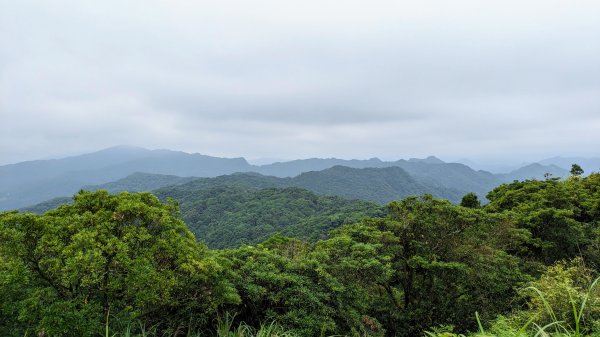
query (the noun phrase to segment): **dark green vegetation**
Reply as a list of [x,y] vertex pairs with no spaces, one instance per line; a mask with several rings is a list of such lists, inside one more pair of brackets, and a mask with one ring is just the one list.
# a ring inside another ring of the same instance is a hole
[[125,191],[134,192],[148,192],[162,187],[180,185],[195,180],[195,177],[182,177],[170,175],[154,174],[136,172],[126,177],[113,182],[97,185],[85,186],[81,189],[93,191],[98,190],[106,190],[112,193],[116,193]]
[[341,166],[337,166],[321,171],[315,171],[304,173],[291,179],[292,185],[313,191],[320,194],[331,195],[338,195],[346,197],[374,201],[382,204],[395,200],[415,195],[430,194],[457,202],[466,191],[450,187],[418,177],[413,177],[405,170],[399,167],[373,168],[358,169]]
[[[429,183],[418,178],[414,178],[403,169],[399,167],[373,168],[352,168],[341,166],[335,166],[324,170],[307,172],[292,178],[282,178],[254,173],[239,173],[211,178],[200,178],[193,181],[175,186],[169,186],[155,191],[157,194],[176,198],[178,194],[184,194],[214,187],[220,187],[228,185],[236,185],[255,188],[277,188],[296,187],[309,190],[320,195],[331,195],[376,202],[382,204],[414,195],[431,194],[457,203],[466,191],[459,189],[447,188],[435,183]],[[147,180],[152,180],[154,175],[147,175]],[[121,189],[114,192],[125,190]]]
[[[370,194],[368,200],[386,202],[415,193],[428,193],[457,202],[464,193],[473,192],[482,197],[494,187],[503,182],[510,182],[516,179],[542,178],[545,173],[551,173],[555,177],[567,176],[569,171],[555,166],[531,165],[507,174],[494,174],[483,171],[476,171],[462,164],[446,163],[434,157],[386,162],[375,158],[367,160],[318,159],[296,160],[259,166],[251,165],[243,158],[220,158],[167,150],[149,150],[131,147],[116,147],[88,154],[60,159],[31,161],[8,165],[0,166],[0,211],[26,207],[49,199],[71,195],[81,189],[106,189],[110,191],[148,191],[168,185],[184,183],[184,177],[212,177],[240,172],[253,172],[282,178],[294,177],[306,172],[326,170],[338,165],[357,169],[398,167],[405,171],[408,177],[401,177],[404,173],[396,173],[394,177],[380,178],[381,173],[374,174],[373,181],[367,181],[367,185],[385,183],[395,188],[385,187],[380,194]],[[355,190],[341,189],[342,195],[353,197],[360,193]],[[322,193],[338,193],[339,186],[332,190],[327,190]],[[129,176],[137,172],[145,172],[150,175],[138,175]],[[363,173],[361,179],[367,179],[368,173]],[[394,179],[396,183],[387,183],[387,179]],[[396,186],[400,183],[404,184],[400,189]]]
[[180,191],[172,187],[169,192],[157,191],[159,197],[171,197],[179,201],[182,217],[192,231],[211,248],[226,248],[239,246],[243,244],[256,244],[267,239],[277,233],[281,233],[287,236],[302,238],[312,241],[325,238],[329,230],[345,224],[358,222],[365,217],[383,216],[384,212],[383,207],[372,203],[356,200],[348,200],[338,197],[319,196],[306,190],[291,187],[280,189],[258,189],[234,185],[188,191]]
[[[279,234],[255,245],[213,251],[195,239],[180,217],[189,207],[181,203],[181,212],[174,201],[163,203],[150,193],[110,195],[103,191],[76,194],[72,205],[63,205],[42,215],[0,212],[0,336],[102,336],[129,331],[134,335],[150,329],[155,336],[232,336],[222,324],[232,327],[266,329],[275,321],[279,336],[282,329],[298,336],[421,336],[428,330],[433,337],[480,331],[478,335],[515,336],[597,336],[600,332],[600,289],[592,286],[600,267],[600,173],[585,177],[573,176],[565,180],[530,180],[502,185],[489,192],[489,203],[479,207],[473,194],[464,198],[463,207],[428,195],[389,202],[385,214],[354,221],[360,214],[346,216],[354,222],[346,225],[322,222],[330,213],[308,212],[315,220],[300,226],[278,227],[282,232],[294,227],[295,239]],[[337,214],[356,211],[356,204],[341,199],[320,197],[296,188],[275,189],[240,185],[210,186],[215,180],[199,180],[188,184],[208,184],[202,188],[190,188],[188,193],[200,193],[193,210],[206,206],[217,216],[220,203],[236,204],[217,196],[229,194],[239,200],[241,209],[253,201],[270,213],[282,204],[300,203],[289,216],[299,216],[306,210],[331,208]],[[249,220],[243,212],[238,212],[227,225]],[[331,229],[329,235],[315,237],[315,229]],[[186,191],[186,184],[159,191]],[[323,238],[313,243],[302,238]],[[212,205],[202,205],[203,200],[211,200]]]
[[[179,202],[182,217],[196,236],[213,248],[235,247],[241,244],[256,244],[277,233],[312,241],[325,238],[329,229],[356,222],[365,217],[379,217],[385,213],[381,205],[359,200],[347,200],[335,195],[358,199],[371,200],[382,203],[435,190],[454,201],[462,194],[434,186],[428,187],[414,180],[400,167],[356,169],[337,166],[326,170],[306,173],[294,178],[281,178],[265,176],[254,173],[241,173],[211,178],[200,178],[184,183],[190,178],[144,174],[135,174],[115,183],[89,187],[92,191],[105,186],[111,192],[119,192],[129,188],[133,191],[142,190],[146,187],[172,183],[182,183],[165,187],[152,191],[162,200],[172,198]],[[58,198],[21,210],[40,214],[70,200],[65,198]],[[319,195],[297,187],[309,189]]]

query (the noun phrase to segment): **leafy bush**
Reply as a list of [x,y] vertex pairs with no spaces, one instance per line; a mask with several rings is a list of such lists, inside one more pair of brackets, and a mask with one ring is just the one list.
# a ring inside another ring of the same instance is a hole
[[73,205],[66,205],[40,216],[30,214],[4,213],[0,215],[0,295],[2,299],[0,331],[3,336],[22,336],[25,332],[54,336],[93,336],[102,330],[109,313],[120,319],[144,318],[146,322],[176,325],[188,321],[192,313],[198,319],[206,319],[220,304],[237,300],[235,292],[220,275],[223,269],[205,246],[197,243],[193,235],[178,217],[176,207],[160,203],[158,199],[149,193],[110,195],[105,191],[91,193],[83,192],[75,196]]
[[[531,282],[529,286],[521,289],[520,293],[526,301],[526,308],[518,310],[507,316],[500,316],[493,321],[489,329],[485,330],[479,321],[479,332],[468,336],[511,337],[554,336],[569,337],[600,336],[600,289],[598,285],[600,278],[592,279],[593,271],[586,268],[581,258],[577,258],[570,263],[560,262],[548,268],[538,280]],[[453,327],[442,327],[426,332],[426,336],[435,337],[457,337],[462,335],[453,333]]]

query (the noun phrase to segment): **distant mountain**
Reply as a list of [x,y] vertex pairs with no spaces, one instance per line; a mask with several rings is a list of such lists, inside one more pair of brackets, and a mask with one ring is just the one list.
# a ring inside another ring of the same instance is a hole
[[431,164],[421,161],[414,161],[399,160],[392,164],[403,169],[424,185],[460,191],[473,192],[483,197],[492,189],[503,182],[499,177],[491,173],[484,171],[476,171],[465,165],[457,163],[445,163]]
[[401,160],[397,162],[383,161],[377,158],[373,158],[365,160],[351,159],[351,160],[332,158],[320,159],[322,158],[301,159],[284,162],[280,162],[254,167],[252,171],[266,175],[281,177],[294,177],[305,172],[324,170],[336,166],[343,166],[351,168],[381,168],[393,166],[398,166],[398,163],[402,162],[432,164],[444,164],[446,163],[433,155],[423,159],[413,158],[406,160]]
[[326,170],[307,172],[289,180],[293,186],[304,188],[323,195],[337,195],[349,198],[374,201],[380,203],[387,203],[393,200],[398,200],[413,195],[432,194],[440,198],[448,199],[457,203],[468,191],[442,187],[436,184],[414,178],[402,168],[396,166],[381,168],[367,168],[359,169],[340,166],[335,166]]
[[[404,198],[408,196],[430,193],[437,197],[447,199],[453,202],[459,202],[462,196],[471,190],[446,188],[435,183],[428,182],[418,178],[414,178],[403,169],[395,166],[382,168],[369,168],[359,169],[340,166],[335,166],[325,170],[307,172],[293,178],[280,178],[251,172],[245,173],[238,173],[210,178],[183,178],[161,175],[136,173],[112,183],[85,187],[86,190],[106,189],[111,192],[130,191],[151,191],[159,195],[176,196],[183,200],[201,190],[229,186],[238,186],[257,189],[295,187],[305,189],[321,195],[340,196],[351,199],[359,199],[384,204],[390,201]],[[41,212],[50,209],[37,205],[25,209],[34,209]]]
[[[281,177],[292,177],[306,172],[326,170],[335,166],[343,166],[356,169],[371,168],[381,168],[398,167],[406,171],[421,187],[420,189],[446,196],[452,201],[456,201],[456,194],[464,192],[474,192],[482,197],[494,187],[504,182],[503,177],[484,171],[476,171],[465,165],[456,163],[447,163],[433,156],[422,159],[401,160],[390,162],[385,162],[375,158],[367,160],[347,160],[331,158],[327,159],[317,159],[317,158],[270,164],[256,168],[255,171],[263,174]],[[447,194],[449,190],[454,192]]]
[[88,154],[60,159],[31,161],[8,165],[0,166],[0,210],[14,209],[59,196],[71,195],[86,185],[94,185],[106,183],[120,179],[135,172],[142,172],[181,176],[193,176],[206,177],[250,170],[251,166],[242,158],[220,158],[167,150],[149,150],[133,147],[115,147]]
[[544,179],[544,174],[550,174],[549,178],[550,177],[557,178],[564,178],[570,176],[569,171],[554,165],[543,165],[538,163],[534,163],[520,168],[509,173],[505,174],[499,175],[504,182],[510,182],[516,180],[520,181],[524,180],[533,179]]
[[19,209],[20,212],[29,213],[42,214],[48,211],[56,208],[62,205],[68,204],[72,204],[73,198],[71,197],[57,197],[37,204]]
[[444,164],[445,162],[438,158],[434,156],[430,156],[428,157],[423,159],[415,158],[411,158],[407,161],[412,162],[419,162],[429,164]]
[[[135,173],[117,181],[98,185],[88,185],[83,189],[93,191],[101,189],[105,189],[112,193],[116,193],[124,191],[136,192],[147,191],[152,192],[160,196],[177,196],[178,199],[185,200],[188,195],[192,196],[199,191],[207,190],[213,188],[222,188],[228,186],[237,186],[254,189],[259,189],[279,187],[290,187],[289,179],[265,176],[255,173],[236,173],[229,175],[224,175],[212,178],[196,178],[190,177],[184,178],[157,174]],[[56,207],[61,204],[70,202],[72,197],[58,197],[35,205],[22,208],[19,210],[24,212],[43,213]],[[172,181],[172,185],[167,183]]]
[[315,171],[319,171],[336,166],[343,166],[353,168],[377,168],[391,166],[389,163],[384,162],[377,158],[374,158],[366,160],[348,160],[333,158],[322,159],[318,158],[312,158],[310,159],[306,159],[294,160],[286,162],[281,162],[255,167],[252,171],[266,175],[281,177],[293,177],[305,172]]
[[461,158],[454,161],[454,162],[463,164],[470,167],[475,170],[482,170],[487,171],[491,173],[498,174],[502,174],[513,171],[521,167],[530,164],[528,163],[516,164],[512,163],[498,162],[478,162],[465,158]]
[[[414,188],[410,185],[416,183],[420,186],[417,190],[424,190],[447,198],[453,201],[457,200],[457,194],[470,192],[474,192],[483,197],[496,186],[504,182],[511,181],[500,175],[495,175],[486,171],[476,171],[465,165],[457,163],[447,163],[433,156],[422,159],[414,159],[385,162],[375,158],[367,160],[345,160],[332,158],[328,159],[307,159],[267,165],[256,168],[255,171],[263,174],[284,177],[292,177],[304,172],[325,170],[337,166],[343,166],[356,169],[398,167],[407,172],[413,181],[406,181],[408,190]],[[390,200],[386,196],[377,201]],[[542,173],[539,178],[543,177]]]
[[170,186],[156,190],[157,194],[174,194],[181,195],[192,194],[199,190],[234,185],[252,188],[275,188],[296,187],[309,190],[315,193],[323,195],[340,196],[352,199],[358,199],[377,202],[381,204],[400,199],[413,195],[432,194],[437,197],[448,199],[457,203],[468,190],[451,189],[418,181],[410,176],[406,171],[399,167],[373,168],[358,169],[341,166],[335,166],[321,171],[305,172],[293,178],[282,178],[261,175],[256,173],[240,173],[212,178],[202,178],[177,186]]
[[[322,170],[338,165],[358,168],[391,166],[394,164],[374,158],[369,160],[315,159],[298,160],[282,163],[276,163],[260,166],[250,165],[244,158],[220,158],[169,150],[149,150],[137,147],[119,146],[87,154],[59,159],[40,160],[0,166],[0,211],[19,208],[53,198],[73,194],[81,188],[115,182],[115,186],[103,186],[111,190],[134,190],[156,188],[164,185],[137,186],[143,181],[134,182],[130,179],[126,180],[132,186],[120,187],[124,182],[119,180],[137,172],[178,176],[214,177],[239,172],[252,172],[281,177],[289,177],[296,176],[304,172]],[[428,162],[440,160],[430,157],[423,160]]]
[[553,157],[541,161],[538,163],[545,165],[554,165],[566,170],[570,170],[573,163],[581,166],[584,170],[586,175],[592,172],[600,172],[600,158],[594,158],[572,157]]
[[[465,165],[456,163],[447,163],[433,156],[422,159],[412,158],[408,160],[385,161],[375,158],[366,160],[322,159],[315,158],[282,162],[259,166],[250,165],[244,158],[220,158],[167,150],[150,150],[133,147],[114,147],[93,153],[60,159],[33,161],[0,166],[0,211],[19,208],[57,197],[73,194],[83,187],[88,188],[106,188],[112,191],[129,190],[147,190],[184,182],[178,177],[213,177],[240,172],[255,172],[263,175],[284,178],[297,177],[307,172],[328,170],[338,165],[354,169],[381,169],[395,167],[403,169],[407,175],[394,171],[366,171],[357,175],[354,171],[337,172],[339,181],[335,187],[334,180],[325,185],[323,176],[332,173],[314,174],[286,182],[287,186],[297,186],[310,189],[318,193],[335,194],[383,202],[417,191],[421,193],[429,192],[456,202],[460,193],[475,192],[482,198],[495,186],[521,177],[543,179],[544,173],[549,172],[557,176],[563,174],[554,167],[527,167],[508,174],[494,174],[484,171],[476,171]],[[167,177],[128,176],[137,172],[173,176]],[[284,184],[280,180],[275,184]]]

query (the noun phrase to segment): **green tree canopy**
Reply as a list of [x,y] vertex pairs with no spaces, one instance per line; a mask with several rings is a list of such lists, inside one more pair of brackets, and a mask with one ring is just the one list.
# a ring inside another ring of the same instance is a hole
[[[37,334],[42,332],[51,336],[91,336],[100,332],[107,315],[134,318],[143,317],[151,323],[151,317],[161,317],[162,322],[169,321],[175,324],[188,321],[191,313],[204,314],[212,312],[220,304],[237,300],[235,293],[220,276],[222,268],[205,246],[197,244],[193,235],[178,217],[176,207],[171,204],[163,204],[154,195],[147,193],[110,195],[105,191],[83,192],[75,196],[73,205],[65,205],[38,217],[32,214],[2,213],[0,219],[0,297],[11,305],[2,306],[0,316],[18,317],[17,322],[0,319],[0,330],[3,336],[22,336],[24,330]],[[19,279],[19,286],[6,281],[11,278]]]
[[[505,253],[500,247],[520,241],[518,232],[506,217],[489,216],[484,211],[458,207],[444,200],[435,199],[429,195],[419,198],[413,197],[388,204],[389,216],[383,219],[370,219],[358,224],[348,225],[333,231],[331,239],[319,242],[317,247],[330,257],[326,259],[329,273],[345,284],[346,300],[355,296],[354,303],[362,303],[369,308],[368,312],[387,330],[386,335],[411,336],[419,334],[425,327],[456,322],[466,322],[476,309],[491,317],[505,306],[515,295],[506,277],[517,283],[525,277],[520,271],[518,259]],[[480,284],[489,284],[484,289]]]
[[477,195],[475,193],[471,192],[464,195],[462,199],[460,205],[464,207],[471,208],[477,208],[481,206],[480,202]]
[[572,164],[572,166],[570,172],[572,176],[581,176],[584,172],[584,171],[580,165],[576,164]]
[[519,228],[527,231],[531,234],[526,249],[518,254],[548,265],[560,260],[569,259],[578,256],[582,256],[596,267],[600,266],[600,257],[598,253],[598,240],[600,234],[598,223],[600,216],[600,174],[594,173],[580,179],[570,179],[562,180],[552,179],[543,181],[531,180],[501,185],[489,193],[487,197],[491,202],[484,207],[488,213],[503,213],[513,218]]

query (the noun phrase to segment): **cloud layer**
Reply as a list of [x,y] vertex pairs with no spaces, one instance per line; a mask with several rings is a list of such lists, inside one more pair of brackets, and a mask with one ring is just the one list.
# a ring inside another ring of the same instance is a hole
[[169,148],[221,156],[297,158],[318,156],[398,158],[433,154],[446,158],[470,157],[474,159],[531,160],[557,154],[596,156],[600,137],[600,5],[597,1],[371,1],[198,1],[16,1],[0,0],[0,165],[22,160],[95,150],[117,144],[127,144],[156,148]]

